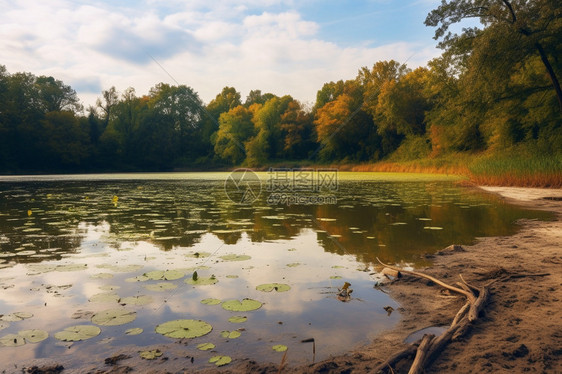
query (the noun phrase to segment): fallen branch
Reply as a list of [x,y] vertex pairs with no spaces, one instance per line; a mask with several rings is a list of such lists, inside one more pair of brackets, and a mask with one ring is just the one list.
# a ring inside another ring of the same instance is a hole
[[473,322],[477,320],[487,301],[489,296],[489,291],[488,287],[479,287],[470,284],[460,275],[459,287],[452,286],[434,277],[418,272],[405,270],[389,265],[385,264],[377,258],[381,265],[401,273],[410,275],[429,280],[449,290],[466,297],[467,301],[459,310],[453,320],[450,326],[444,333],[437,337],[433,335],[424,335],[418,346],[412,345],[394,355],[375,369],[375,373],[383,372],[388,372],[385,367],[391,368],[404,359],[410,359],[415,353],[415,357],[410,367],[409,374],[416,374],[423,373],[439,355],[451,340],[457,339],[467,333]]

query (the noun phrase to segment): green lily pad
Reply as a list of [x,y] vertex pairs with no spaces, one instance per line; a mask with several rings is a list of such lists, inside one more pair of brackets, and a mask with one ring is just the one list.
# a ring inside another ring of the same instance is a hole
[[236,279],[240,277],[237,275],[226,275],[226,278],[232,279]]
[[292,263],[285,265],[288,267],[296,267],[302,264],[297,262],[296,263]]
[[233,330],[235,331],[231,331],[223,330],[225,331],[221,331],[221,336],[224,338],[231,339],[235,339],[241,336],[241,334],[239,331]]
[[118,308],[116,309],[110,309],[102,311],[97,313],[92,316],[91,321],[96,324],[106,326],[111,326],[122,325],[131,322],[136,319],[136,312],[127,310],[122,308]]
[[431,226],[428,226],[424,227],[424,229],[429,230],[442,230],[443,228],[444,227]]
[[154,270],[156,271],[151,271],[144,274],[143,275],[147,277],[150,280],[174,280],[182,278],[185,276],[185,273],[175,270],[167,270],[163,271],[159,270]]
[[285,345],[277,344],[279,345],[276,345],[272,346],[272,349],[278,352],[283,352],[287,351],[288,347]]
[[185,283],[193,285],[213,285],[217,283],[219,281],[213,276],[209,277],[198,277],[195,281],[193,278],[189,278],[184,281]]
[[286,284],[276,283],[271,283],[269,284],[262,284],[257,286],[256,289],[257,290],[264,292],[270,292],[274,290],[277,292],[285,292],[290,290],[291,288],[290,286]]
[[65,328],[63,331],[55,333],[54,337],[59,340],[64,341],[80,341],[92,338],[100,334],[101,330],[99,327],[91,325],[78,325]]
[[228,364],[232,362],[232,358],[229,356],[223,356],[220,355],[212,357],[209,359],[209,363],[213,363],[217,366],[223,366]]
[[211,298],[207,298],[202,300],[201,299],[201,303],[207,305],[217,305],[221,303],[222,301],[219,299]]
[[184,319],[183,319],[166,322],[157,326],[155,330],[156,332],[165,336],[178,339],[185,338],[194,338],[206,335],[212,331],[212,326],[206,322],[201,320]]
[[0,315],[0,319],[1,321],[10,322],[15,322],[19,321],[33,317],[33,313],[23,312],[15,312],[10,314],[4,315]]
[[158,349],[154,350],[140,351],[139,354],[142,359],[151,360],[153,360],[157,358],[162,356],[164,354],[159,350]]
[[109,279],[113,278],[113,274],[109,273],[98,273],[90,276],[90,278],[97,279]]
[[176,284],[170,283],[166,283],[162,282],[162,283],[153,284],[145,285],[143,287],[148,290],[152,291],[163,292],[169,290],[174,289],[178,287]]
[[126,335],[132,335],[130,336],[137,335],[141,334],[144,330],[141,328],[130,328],[132,329],[127,329],[125,332]]
[[31,343],[37,343],[42,341],[48,338],[49,335],[47,331],[35,329],[30,329],[32,330],[22,330],[18,332],[18,335],[24,338],[26,342]]
[[142,295],[138,295],[140,296],[134,296],[122,298],[119,302],[120,304],[125,305],[145,305],[149,304],[153,302],[153,298],[150,296]]
[[8,334],[0,339],[0,346],[11,347],[15,347],[25,345],[25,340],[22,336],[14,334]]
[[237,312],[243,312],[255,310],[259,309],[263,305],[261,302],[251,299],[246,298],[241,301],[237,300],[232,300],[226,301],[222,303],[222,308],[226,310]]
[[229,322],[234,323],[243,323],[247,321],[247,317],[245,316],[233,316],[228,319]]
[[120,299],[120,298],[117,294],[111,293],[100,293],[92,296],[89,300],[91,302],[108,303],[113,302],[117,303]]
[[87,264],[69,264],[65,265],[60,265],[56,266],[55,271],[64,272],[68,272],[79,271],[83,270],[87,268]]
[[247,255],[242,255],[230,254],[228,255],[220,256],[220,258],[226,261],[243,261],[251,259],[251,256]]
[[197,349],[204,351],[211,350],[215,348],[216,346],[212,343],[202,343],[197,345]]
[[346,267],[339,265],[335,265],[331,267],[334,269],[341,269]]
[[335,276],[330,276],[330,279],[342,279],[342,277],[337,275],[333,275]]

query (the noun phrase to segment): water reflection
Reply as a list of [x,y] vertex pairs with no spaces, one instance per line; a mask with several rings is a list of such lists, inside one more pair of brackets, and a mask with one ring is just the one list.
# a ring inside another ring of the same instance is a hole
[[[222,189],[223,179],[204,180],[200,177],[187,180],[97,180],[3,181],[0,187],[0,315],[21,311],[33,313],[33,318],[12,322],[0,322],[0,337],[26,329],[43,329],[51,334],[46,341],[19,347],[0,347],[0,369],[36,357],[64,358],[67,368],[98,365],[117,348],[130,345],[144,346],[167,343],[172,340],[154,332],[156,324],[179,318],[203,319],[213,326],[211,334],[197,339],[181,352],[198,358],[195,367],[206,367],[210,353],[195,350],[196,343],[213,342],[220,354],[278,362],[281,356],[270,348],[275,344],[289,345],[293,364],[310,362],[310,352],[299,340],[315,337],[318,360],[344,352],[356,345],[366,343],[380,331],[391,326],[398,319],[395,312],[389,317],[383,308],[387,305],[398,307],[387,295],[373,288],[373,264],[377,256],[389,262],[420,263],[420,254],[442,248],[452,243],[468,244],[480,236],[509,234],[515,229],[513,222],[520,218],[549,218],[547,213],[526,211],[504,203],[492,196],[456,187],[449,181],[395,182],[351,179],[340,182],[337,205],[307,206],[270,206],[264,196],[253,206],[237,206],[228,200]],[[54,333],[70,326],[90,323],[90,314],[118,306],[137,312],[135,321],[119,326],[102,326],[102,333],[96,338],[73,344],[56,341]],[[247,297],[264,302],[262,309],[245,313],[249,322],[236,326],[227,319],[236,314],[215,306],[201,304],[202,298],[241,299]],[[142,275],[150,271],[172,269],[181,272],[181,278],[172,280],[145,280]],[[255,289],[257,285],[274,282],[289,284],[292,290],[282,293],[264,293]],[[352,284],[354,298],[348,304],[337,301],[336,292],[345,280]],[[195,270],[200,278],[214,276],[219,282],[211,286],[194,286],[186,284]],[[148,295],[154,300],[148,305],[118,305],[125,297]],[[244,328],[241,338],[226,341],[219,332]],[[252,256],[250,260],[235,262],[220,259],[229,254]],[[145,330],[140,336],[127,336],[124,331],[136,326]],[[96,301],[104,292],[116,295],[115,299]],[[171,287],[161,290],[148,287],[164,282]]]

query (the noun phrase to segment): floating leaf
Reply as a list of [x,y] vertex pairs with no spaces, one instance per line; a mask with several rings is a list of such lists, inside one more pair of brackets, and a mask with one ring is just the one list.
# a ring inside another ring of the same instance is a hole
[[160,357],[164,354],[159,350],[158,349],[154,350],[140,351],[139,354],[142,359],[151,360],[153,360],[157,358],[158,357]]
[[330,276],[330,279],[342,279],[342,277],[337,275],[333,275],[335,276]]
[[147,290],[161,292],[177,288],[177,285],[172,283],[159,283],[155,284],[151,284],[142,286],[147,289]]
[[232,360],[230,356],[225,356],[217,355],[219,356],[215,356],[209,359],[209,363],[215,363],[216,366],[223,366],[228,364],[233,361]]
[[8,334],[0,339],[0,346],[11,347],[15,347],[25,345],[25,340],[22,336],[14,334]]
[[212,343],[202,343],[197,345],[197,349],[204,351],[211,350],[215,348],[216,346]]
[[150,296],[142,295],[138,295],[140,296],[134,296],[122,298],[119,302],[120,304],[135,305],[145,305],[149,304],[153,302],[153,298]]
[[109,273],[98,273],[90,276],[90,278],[97,279],[109,279],[113,278],[113,274]]
[[185,280],[185,283],[193,285],[213,285],[217,283],[219,281],[213,276],[210,277],[198,277],[196,281],[195,279],[191,278]]
[[276,345],[272,346],[272,349],[278,352],[283,352],[287,351],[288,347],[285,345],[277,344],[279,345]]
[[296,267],[302,264],[297,262],[296,263],[292,263],[285,265],[288,267]]
[[222,303],[222,308],[226,310],[237,312],[243,312],[255,310],[259,309],[263,305],[261,302],[251,299],[246,298],[241,301],[237,300],[232,300],[226,301]]
[[346,267],[338,265],[337,265],[335,265],[333,266],[331,267],[335,269],[341,269]]
[[164,271],[158,270],[154,270],[156,271],[151,271],[144,274],[142,274],[150,280],[174,280],[182,278],[185,276],[185,273],[175,270],[168,270]]
[[212,326],[206,322],[201,320],[184,319],[183,319],[166,322],[157,326],[155,330],[158,333],[168,337],[180,339],[183,338],[194,338],[206,335],[212,331]]
[[131,322],[136,319],[136,312],[127,310],[125,309],[119,308],[117,309],[111,309],[102,311],[97,313],[93,315],[91,321],[96,324],[106,326],[111,326],[122,325]]
[[228,255],[220,256],[220,258],[226,261],[243,261],[251,259],[251,256],[247,255],[242,255],[230,254]]
[[141,334],[144,330],[141,328],[130,328],[132,329],[127,329],[125,332],[126,335],[132,335],[130,336],[137,335]]
[[257,286],[256,289],[257,290],[264,292],[270,292],[274,290],[278,292],[285,292],[290,290],[291,288],[290,286],[286,284],[276,283],[271,283],[269,284],[262,284]]
[[66,341],[80,341],[92,338],[100,334],[101,330],[99,327],[91,325],[78,325],[65,328],[63,331],[55,333],[54,337],[59,340]]
[[202,300],[201,299],[201,303],[207,305],[217,305],[221,303],[222,301],[219,299],[211,298],[207,298]]
[[10,314],[4,315],[0,315],[0,320],[8,322],[15,322],[19,321],[33,317],[33,313],[21,312],[15,312]]
[[241,336],[241,334],[239,331],[233,330],[235,331],[231,331],[223,330],[225,331],[221,331],[221,336],[224,338],[231,339],[235,339]]
[[92,296],[89,300],[91,302],[97,302],[104,303],[117,302],[121,299],[120,298],[117,294],[111,293],[100,293]]
[[240,277],[237,275],[226,275],[226,278],[232,279],[236,279]]
[[431,226],[428,226],[424,227],[424,229],[429,230],[442,230],[443,228],[444,227]]
[[234,323],[242,323],[247,321],[247,317],[245,316],[233,316],[228,319],[229,322]]
[[48,334],[49,335],[47,331],[35,329],[30,329],[32,330],[22,330],[18,332],[18,335],[24,338],[25,338],[26,342],[33,343],[37,343],[42,341],[48,338]]
[[83,270],[87,268],[87,264],[68,264],[64,265],[60,265],[56,266],[55,271],[64,272],[68,272],[79,271]]

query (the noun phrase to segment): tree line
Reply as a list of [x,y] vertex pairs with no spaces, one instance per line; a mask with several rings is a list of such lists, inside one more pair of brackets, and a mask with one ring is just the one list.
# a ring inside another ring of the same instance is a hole
[[[562,9],[555,0],[517,1],[454,0],[444,2],[427,16],[426,25],[436,28],[435,36],[443,53],[423,67],[412,69],[394,60],[376,62],[372,67],[361,67],[355,79],[325,83],[318,92],[314,106],[307,107],[290,96],[278,96],[253,89],[244,100],[234,87],[226,87],[205,105],[193,88],[184,85],[157,84],[146,94],[138,95],[132,87],[120,93],[113,87],[103,91],[96,104],[84,110],[74,89],[56,78],[23,73],[11,74],[0,64],[0,172],[35,172],[147,171],[218,167],[241,165],[252,167],[287,161],[338,162],[374,162],[385,159],[410,160],[466,152],[500,152],[505,151],[562,154],[562,92],[559,78],[562,71]],[[452,24],[473,16],[480,19],[483,27],[464,29],[459,35],[448,31]]]

